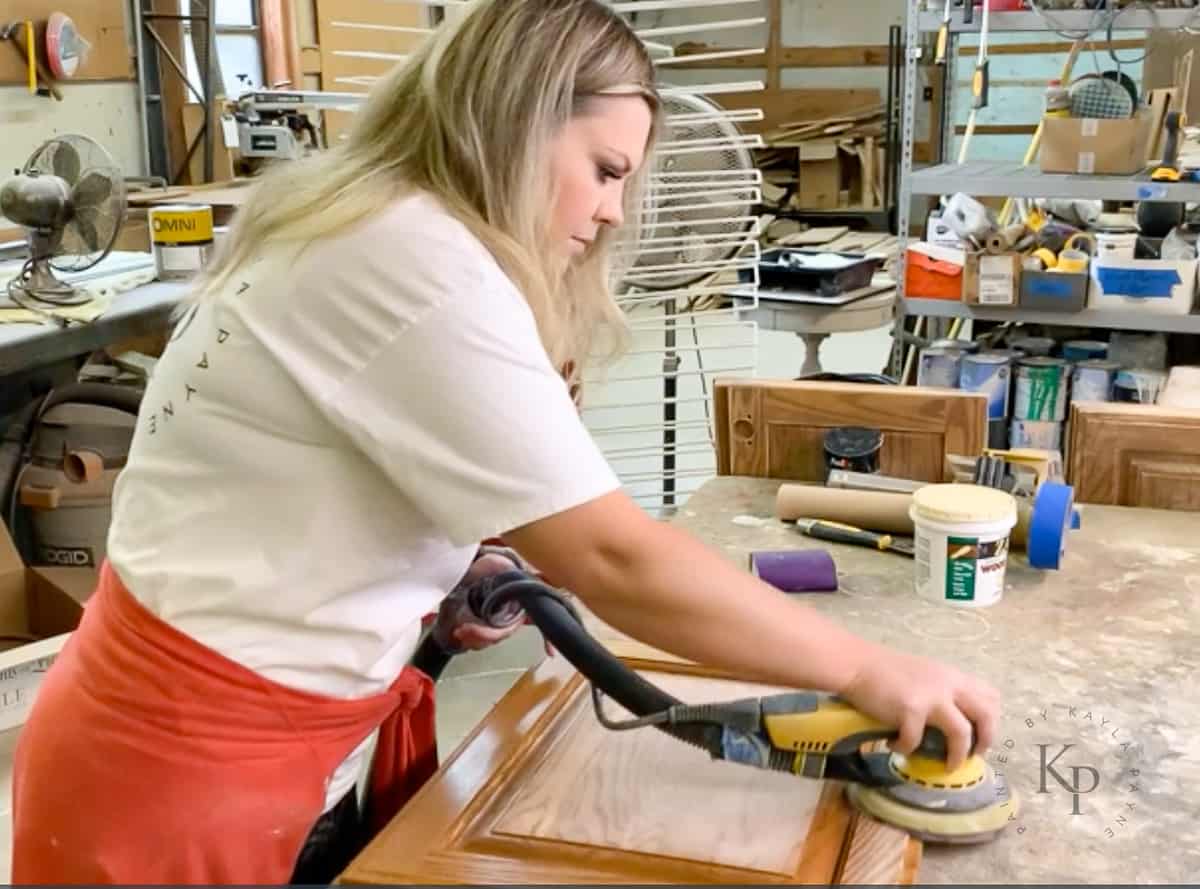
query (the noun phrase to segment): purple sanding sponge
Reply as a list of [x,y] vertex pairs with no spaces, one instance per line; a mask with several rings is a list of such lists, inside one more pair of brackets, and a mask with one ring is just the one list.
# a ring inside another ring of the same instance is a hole
[[750,571],[766,582],[785,592],[791,593],[806,592],[836,592],[839,587],[835,564],[830,554],[824,548],[803,550],[763,551],[750,554]]

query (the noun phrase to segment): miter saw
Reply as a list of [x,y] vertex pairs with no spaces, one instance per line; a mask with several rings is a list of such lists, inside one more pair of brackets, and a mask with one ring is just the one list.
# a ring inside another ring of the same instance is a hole
[[[897,739],[898,730],[873,719],[836,696],[811,692],[786,693],[724,702],[689,704],[679,701],[634,672],[587,633],[576,610],[562,593],[522,570],[483,578],[444,600],[432,628],[421,644],[411,664],[436,679],[454,654],[453,630],[467,620],[503,628],[529,617],[550,644],[590,681],[596,718],[608,729],[616,731],[653,727],[707,752],[711,757],[806,778],[844,781],[850,802],[864,812],[930,843],[975,844],[995,838],[1018,813],[1017,798],[982,756],[972,755],[959,769],[948,771],[946,737],[936,727],[928,727],[917,750],[907,757],[890,751],[863,751],[866,744]],[[614,720],[604,713],[601,696],[606,694],[634,715],[632,719]]]
[[307,115],[327,110],[354,110],[367,98],[366,94],[336,92],[284,90],[254,90],[242,94],[230,106],[228,113],[236,123],[238,138],[238,154],[251,166],[272,160],[293,160],[302,158],[311,152],[329,147],[320,136],[319,127]]

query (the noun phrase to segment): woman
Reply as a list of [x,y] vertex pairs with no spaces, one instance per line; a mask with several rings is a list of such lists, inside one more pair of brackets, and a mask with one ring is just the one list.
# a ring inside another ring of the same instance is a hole
[[[954,669],[869,644],[743,572],[687,535],[647,517],[625,494],[583,426],[560,368],[581,366],[602,332],[620,332],[621,316],[606,290],[611,244],[638,192],[661,117],[650,60],[629,29],[598,0],[481,0],[453,27],[447,24],[402,68],[378,83],[345,143],[315,159],[277,167],[242,210],[229,242],[182,318],[147,390],[129,461],[115,493],[108,562],[80,626],[50,671],[20,740],[14,779],[14,882],[171,883],[309,882],[333,878],[359,846],[357,785],[375,745],[367,831],[380,825],[433,769],[431,682],[409,667],[422,621],[455,585],[511,563],[478,542],[498,538],[620,630],[659,648],[768,682],[840,692],[865,711],[901,726],[900,751],[913,750],[927,723],[946,730],[954,765],[967,753],[973,724],[981,751],[993,736],[998,704],[993,690]],[[506,635],[476,627],[460,631],[464,645],[490,645]]]

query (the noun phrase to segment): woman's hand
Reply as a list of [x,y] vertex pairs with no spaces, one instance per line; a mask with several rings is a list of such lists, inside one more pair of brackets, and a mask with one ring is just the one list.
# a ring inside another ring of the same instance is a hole
[[[877,659],[873,659],[842,689],[842,696],[859,710],[900,729],[900,737],[890,745],[892,750],[908,755],[918,747],[927,724],[940,728],[946,736],[948,748],[947,766],[950,770],[959,767],[970,753],[982,755],[993,743],[999,719],[1000,695],[993,687],[957,669],[932,660],[882,648]],[[975,734],[975,744],[972,750],[972,726]]]
[[[528,621],[518,621],[508,627],[496,628],[480,623],[464,623],[455,628],[452,633],[454,640],[465,649],[480,650],[503,641],[518,631]],[[476,558],[460,582],[458,586],[470,586],[486,577],[520,569],[519,565],[510,558],[495,552],[487,552]]]

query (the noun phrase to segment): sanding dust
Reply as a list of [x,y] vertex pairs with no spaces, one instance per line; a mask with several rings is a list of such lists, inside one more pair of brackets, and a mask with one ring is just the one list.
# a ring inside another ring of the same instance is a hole
[[761,527],[772,520],[750,515],[738,515],[731,519],[733,524],[745,527]]
[[921,609],[905,616],[902,622],[905,628],[914,635],[937,641],[973,642],[990,636],[991,626],[986,617],[977,611],[943,606],[935,606],[927,609]]
[[1149,544],[1141,544],[1136,547],[1136,551],[1144,555],[1151,564],[1161,567],[1172,567],[1200,559],[1200,550]]

